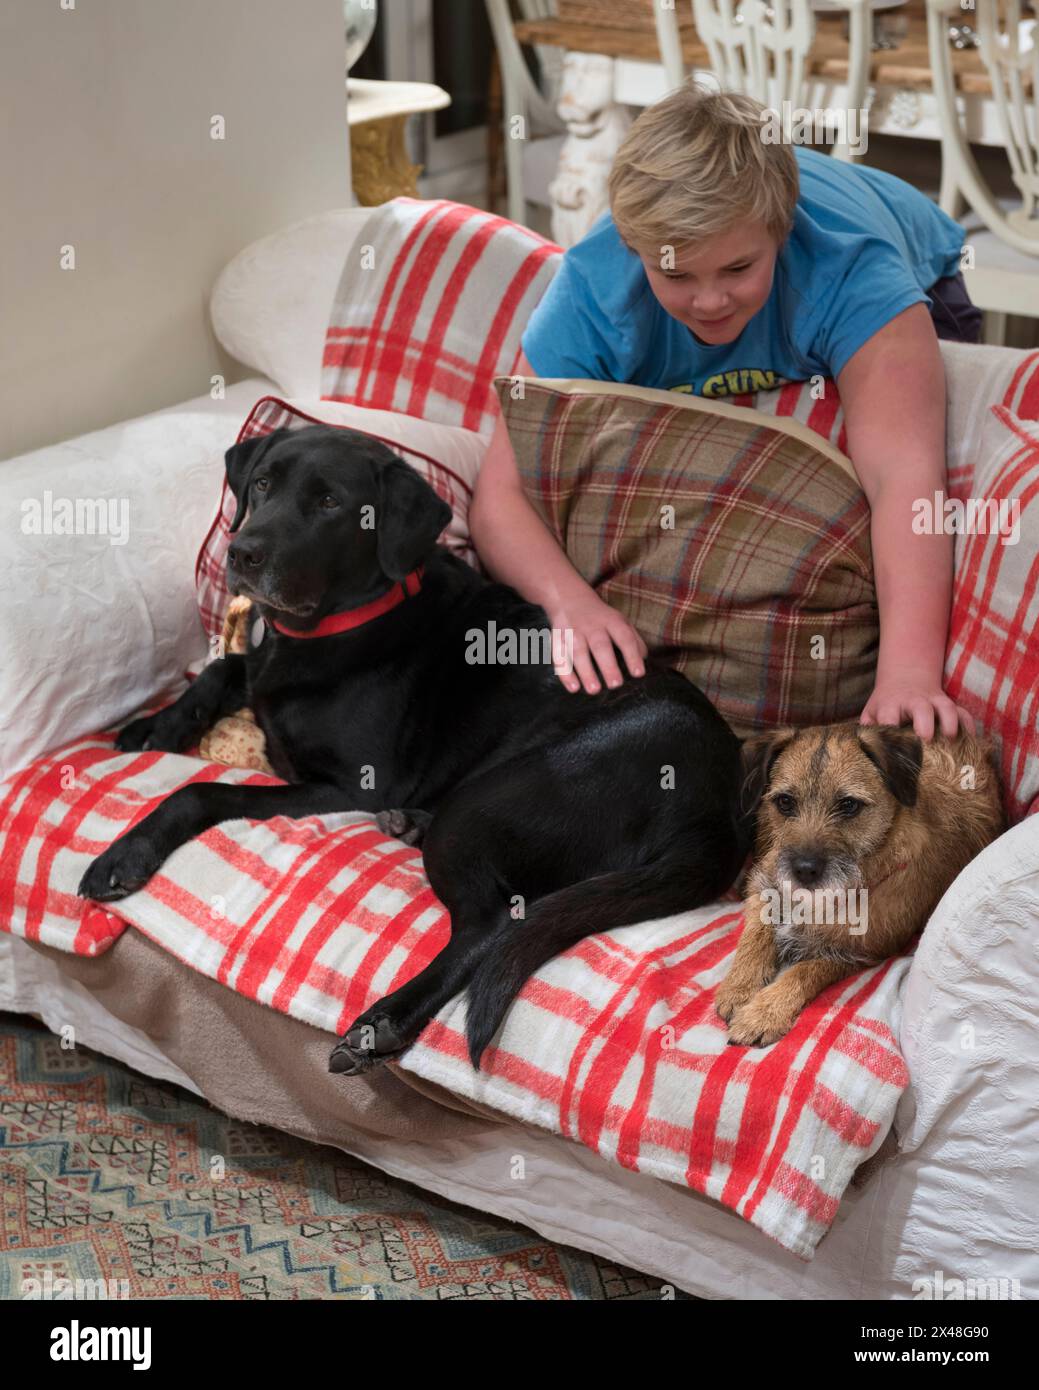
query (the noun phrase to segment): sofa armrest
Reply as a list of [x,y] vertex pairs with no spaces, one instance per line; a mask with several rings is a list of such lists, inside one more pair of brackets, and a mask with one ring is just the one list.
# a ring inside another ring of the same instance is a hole
[[1039,838],[1035,821],[1025,820],[1007,832],[967,866],[938,905],[922,937],[906,981],[900,1039],[912,1078],[895,1122],[902,1152],[918,1150],[946,1175],[946,1182],[965,1198],[964,1222],[979,1216],[971,1193],[983,1195],[986,1228],[1010,1249],[1037,1236],[1039,1217],[1034,1210],[1026,1221],[1020,1209],[1020,1182],[1024,1166],[1033,1175],[1039,1162],[1039,1048]]
[[0,632],[0,776],[5,777],[60,744],[118,722],[182,680],[186,666],[206,655],[207,647],[195,600],[194,560],[219,503],[224,451],[232,444],[254,401],[272,388],[268,381],[253,378],[229,388],[222,402],[204,397],[0,463],[0,520],[6,540],[0,554],[0,585],[5,599]]

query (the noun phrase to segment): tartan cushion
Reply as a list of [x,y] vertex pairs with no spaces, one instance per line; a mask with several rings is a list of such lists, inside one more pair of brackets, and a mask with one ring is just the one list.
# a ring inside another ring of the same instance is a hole
[[[909,1077],[898,1047],[902,988],[911,958],[902,956],[840,982],[811,1003],[788,1036],[766,1050],[732,1047],[713,1005],[714,990],[729,968],[742,920],[738,904],[719,902],[701,909],[588,938],[538,971],[515,1002],[479,1074],[470,1066],[464,1040],[465,1004],[459,997],[447,1004],[399,1063],[404,1069],[517,1119],[568,1136],[614,1162],[710,1196],[806,1260],[832,1223],[853,1171],[881,1145]],[[0,879],[0,929],[77,954],[100,955],[129,923],[182,961],[244,996],[331,1033],[340,1033],[369,1005],[416,974],[448,940],[449,918],[427,883],[419,851],[382,836],[367,813],[226,822],[177,850],[143,889],[120,902],[116,914],[75,896],[77,882],[92,858],[175,789],[191,781],[271,785],[278,779],[157,751],[120,755],[107,732],[57,750],[0,785],[0,833],[5,869]]]
[[879,634],[869,538],[870,510],[848,459],[796,421],[764,418],[745,409],[689,395],[599,382],[524,379],[521,391],[506,376],[495,381],[525,489],[583,577],[636,627],[652,650],[663,655],[703,689],[741,736],[780,724],[806,725],[857,717],[872,691]]
[[[413,419],[402,432],[399,418],[372,410],[352,411],[350,406],[317,400],[307,412],[293,403],[269,395],[257,401],[238,434],[236,442],[270,433],[279,428],[300,429],[319,424],[348,428],[380,440],[416,469],[452,509],[452,517],[439,542],[476,567],[477,559],[468,537],[468,509],[484,447],[475,434],[465,438],[461,431],[425,426]],[[230,597],[226,579],[226,555],[230,539],[230,526],[237,504],[225,477],[216,516],[198,554],[195,573],[196,591],[202,621],[215,655]],[[382,430],[369,427],[382,424]]]

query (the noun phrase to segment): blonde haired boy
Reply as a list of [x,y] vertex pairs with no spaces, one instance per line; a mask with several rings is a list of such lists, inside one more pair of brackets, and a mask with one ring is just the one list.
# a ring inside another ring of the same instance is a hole
[[[881,642],[875,688],[860,716],[862,723],[912,724],[928,740],[938,724],[950,736],[973,721],[943,692],[942,673],[951,602],[952,535],[913,533],[913,502],[945,489],[945,380],[938,338],[977,341],[981,316],[966,294],[958,267],[964,231],[918,189],[882,171],[844,163],[812,148],[766,142],[762,106],[746,96],[708,91],[690,82],[641,114],[616,155],[609,182],[610,209],[566,256],[523,335],[520,375],[606,379],[718,397],[821,376],[835,378],[845,417],[848,452],[869,502]],[[559,676],[573,691],[622,683],[618,651],[631,675],[642,675],[646,648],[639,634],[582,579],[525,497],[505,429],[500,420],[479,479],[469,519],[475,544],[489,572],[546,609],[551,625],[574,632],[573,671]]]

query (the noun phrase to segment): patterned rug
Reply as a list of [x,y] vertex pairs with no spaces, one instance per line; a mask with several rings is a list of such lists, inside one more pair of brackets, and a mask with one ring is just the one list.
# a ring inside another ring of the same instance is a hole
[[643,1300],[690,1297],[641,1275],[544,1239],[525,1229],[443,1200],[335,1150],[230,1119],[182,1088],[152,1080],[86,1049],[63,1050],[60,1039],[30,1018],[0,1013],[0,1299],[75,1297],[230,1300],[364,1299],[429,1300]]

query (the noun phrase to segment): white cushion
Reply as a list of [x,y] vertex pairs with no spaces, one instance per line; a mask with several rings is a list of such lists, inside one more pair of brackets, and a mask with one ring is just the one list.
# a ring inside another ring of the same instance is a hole
[[322,357],[330,310],[348,251],[373,209],[363,207],[332,210],[303,220],[248,245],[231,260],[218,277],[209,300],[213,328],[224,349],[239,362],[273,380],[284,395],[320,395]]
[[453,471],[471,488],[475,487],[476,478],[489,444],[488,437],[468,429],[426,421],[406,414],[306,396],[285,399],[295,410],[313,417],[320,422],[370,432],[400,446],[429,456]]
[[[222,402],[206,396],[5,461],[0,469],[0,523],[5,539],[0,555],[0,588],[6,596],[0,634],[0,777],[5,777],[56,746],[119,721],[179,681],[186,667],[208,650],[195,602],[193,574],[197,551],[211,519],[224,471],[224,457],[256,399],[272,391],[270,381],[253,378],[229,388]],[[114,503],[113,526],[108,533],[61,534],[62,499]]]

